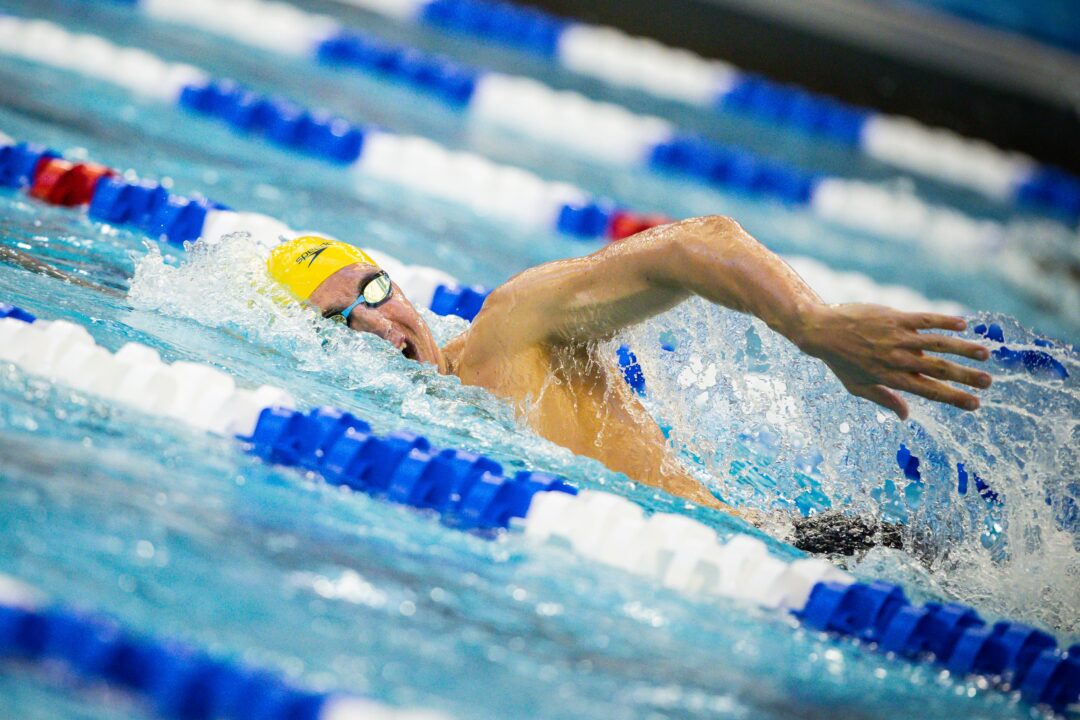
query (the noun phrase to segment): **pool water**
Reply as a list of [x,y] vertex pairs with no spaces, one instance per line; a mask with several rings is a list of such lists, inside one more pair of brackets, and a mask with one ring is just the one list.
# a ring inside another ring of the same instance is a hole
[[[458,718],[516,717],[575,718],[909,716],[916,702],[921,717],[1023,717],[1035,714],[1014,697],[802,629],[789,619],[736,602],[695,600],[510,533],[493,541],[446,528],[427,515],[333,487],[246,456],[235,444],[0,366],[0,571],[30,582],[61,602],[108,612],[138,629],[176,636],[246,662],[272,667],[312,687],[348,689],[395,705],[439,708]],[[729,213],[768,245],[984,310],[972,322],[998,322],[1011,349],[1034,347],[1036,329],[1061,341],[1047,351],[1069,371],[1067,380],[995,366],[996,383],[975,415],[913,402],[913,420],[903,425],[844,393],[836,380],[755,321],[696,301],[615,339],[634,347],[648,382],[648,403],[682,456],[720,495],[751,507],[785,513],[841,506],[903,520],[912,552],[877,550],[850,565],[857,576],[902,581],[913,599],[950,598],[974,604],[987,618],[1006,615],[1052,629],[1066,643],[1080,636],[1080,527],[1068,509],[1080,501],[1076,464],[1080,438],[1076,315],[1026,289],[1034,275],[1007,282],[999,268],[832,227],[779,205],[701,188],[680,180],[617,170],[468,126],[463,118],[391,85],[237,47],[202,34],[145,21],[107,5],[3,1],[0,9],[55,21],[337,111],[489,155],[639,206],[679,215]],[[357,413],[377,429],[420,428],[433,442],[487,453],[506,465],[558,473],[578,485],[623,493],[650,509],[685,513],[724,532],[757,532],[741,522],[661,494],[532,435],[499,400],[405,360],[383,344],[266,300],[260,257],[243,235],[184,252],[5,190],[0,193],[0,241],[121,292],[116,298],[0,264],[0,298],[44,317],[78,321],[111,350],[132,339],[157,348],[165,359],[216,364],[246,386],[270,383],[287,389],[303,407],[329,403]],[[67,73],[0,58],[0,130],[174,183],[173,187],[378,248],[408,262],[436,264],[463,280],[494,285],[528,265],[600,247],[472,216],[467,211],[230,134],[227,129]],[[10,717],[139,717],[145,709],[55,673],[3,665],[0,707]],[[1066,267],[1076,248],[1032,218],[1018,218],[1011,229],[1066,271],[1041,280],[1054,298],[1072,297]],[[1002,501],[957,492],[956,462],[983,476]],[[901,442],[922,458],[919,479],[904,476],[895,458]],[[464,328],[460,319],[428,317],[443,340]],[[774,151],[797,154],[806,141],[761,128],[783,140]],[[416,31],[414,40],[450,52],[456,45]],[[813,150],[822,162],[848,162],[827,147]],[[851,162],[850,174],[871,178],[880,170]],[[968,210],[1004,213],[962,198]],[[798,554],[789,545],[770,541],[780,555]],[[788,522],[779,518],[770,529],[782,537]],[[491,50],[490,63],[513,61]]]

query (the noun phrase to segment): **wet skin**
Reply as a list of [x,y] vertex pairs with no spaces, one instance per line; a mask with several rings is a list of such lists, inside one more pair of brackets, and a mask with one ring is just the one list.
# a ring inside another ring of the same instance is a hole
[[[657,227],[583,257],[552,262],[526,270],[494,290],[469,328],[440,349],[420,315],[396,285],[391,299],[375,308],[360,305],[350,314],[348,327],[386,339],[411,359],[436,366],[441,373],[457,375],[464,384],[480,386],[507,400],[538,434],[633,478],[698,503],[729,510],[672,458],[659,428],[626,385],[617,363],[597,352],[598,343],[695,295],[720,305],[757,316],[805,352],[824,361],[851,394],[873,401],[906,419],[909,409],[899,390],[969,410],[978,409],[978,398],[949,383],[985,388],[991,384],[990,375],[927,353],[947,353],[984,361],[989,355],[983,345],[925,330],[964,330],[962,318],[930,313],[907,313],[876,305],[825,305],[789,266],[730,219],[713,215]],[[338,271],[319,286],[309,300],[327,316],[355,301],[359,286],[379,270],[373,265],[356,264]]]

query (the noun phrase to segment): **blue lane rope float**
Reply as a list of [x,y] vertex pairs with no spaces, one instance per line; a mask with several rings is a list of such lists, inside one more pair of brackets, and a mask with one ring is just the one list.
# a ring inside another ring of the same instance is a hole
[[448,524],[462,529],[489,530],[508,527],[513,518],[524,518],[533,496],[538,492],[577,493],[577,489],[564,480],[544,473],[520,471],[511,477],[504,476],[502,466],[486,457],[459,450],[434,448],[424,436],[402,430],[380,438],[371,433],[369,425],[346,412],[332,408],[320,408],[307,413],[277,408],[264,410],[252,435],[238,439],[247,444],[251,453],[270,463],[316,472],[329,483],[380,496],[398,503],[435,511]]
[[[226,658],[217,657],[190,644],[133,631],[109,617],[57,605],[38,607],[26,602],[14,603],[0,596],[0,660],[17,663],[62,663],[71,674],[83,681],[103,683],[122,690],[141,700],[160,717],[178,720],[359,720],[378,710],[378,717],[394,717],[394,710],[353,696],[308,690],[282,678],[278,674]],[[429,720],[441,716],[424,714]]]
[[[592,534],[600,525],[617,534],[620,530],[612,512],[630,512],[629,519],[640,524],[641,508],[606,492],[579,493],[570,482],[544,473],[523,471],[506,478],[499,464],[484,456],[456,449],[436,449],[423,435],[401,430],[382,437],[374,436],[367,423],[341,409],[319,408],[306,412],[269,406],[261,411],[250,433],[239,433],[237,439],[254,455],[269,463],[316,473],[326,481],[436,513],[448,526],[487,534],[520,521],[528,533],[537,522],[549,529],[584,523]],[[1080,701],[1080,644],[1062,652],[1051,635],[1019,623],[1002,621],[988,627],[973,609],[956,604],[911,606],[900,586],[882,582],[858,583],[826,563],[836,579],[813,580],[805,593],[785,594],[788,609],[810,628],[857,639],[915,662],[933,661],[959,676],[982,674],[1007,689],[1019,689],[1025,700],[1061,711]],[[718,549],[739,555],[762,552],[757,562],[737,562],[752,573],[759,567],[778,566],[758,541],[740,534]],[[774,584],[802,560],[786,566],[782,561],[766,583],[751,575],[760,592],[746,597],[776,608]],[[538,496],[572,503],[579,499],[585,512],[607,512],[609,519],[599,525],[596,516],[578,517],[564,506],[548,504],[542,514],[536,509]],[[715,533],[687,517],[659,514],[654,517],[676,525],[682,533]],[[10,305],[3,305],[1,323],[37,326],[33,315]],[[590,537],[586,555],[603,545],[603,537]],[[675,552],[695,552],[691,543],[685,545],[674,536]],[[305,696],[296,707],[310,708],[318,703]],[[21,360],[33,372],[33,357]],[[20,618],[35,628],[41,621]],[[746,592],[736,584],[728,593]],[[670,579],[670,570],[663,570],[665,585]],[[627,570],[650,573],[631,566]],[[0,621],[0,637],[6,626]]]
[[18,307],[5,303],[0,302],[0,319],[6,318],[10,318],[28,323],[32,323],[37,319],[34,315]]
[[995,678],[1005,689],[1018,690],[1027,702],[1049,706],[1058,712],[1063,712],[1080,699],[1080,644],[1064,652],[1056,649],[1057,642],[1049,634],[1021,623],[1001,621],[989,627],[973,609],[959,604],[928,603],[920,607],[910,604],[899,586],[879,582],[844,585],[827,582],[815,585],[805,608],[795,613],[810,627],[855,638],[873,644],[880,650],[914,661],[930,661],[943,666],[956,676],[981,675]]

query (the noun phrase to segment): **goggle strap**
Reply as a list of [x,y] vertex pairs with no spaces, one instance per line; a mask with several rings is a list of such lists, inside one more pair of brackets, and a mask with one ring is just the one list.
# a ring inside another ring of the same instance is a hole
[[340,313],[341,317],[347,322],[350,315],[353,310],[358,306],[366,302],[362,294],[357,298],[357,299]]

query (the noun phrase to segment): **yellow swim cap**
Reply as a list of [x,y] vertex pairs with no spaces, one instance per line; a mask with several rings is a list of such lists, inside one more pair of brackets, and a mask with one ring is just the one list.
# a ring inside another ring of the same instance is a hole
[[267,261],[267,267],[271,276],[301,300],[307,300],[320,284],[340,269],[356,263],[378,264],[362,250],[346,243],[315,236],[303,236],[284,243],[274,248]]

